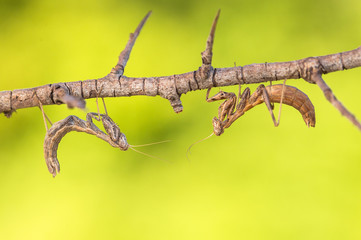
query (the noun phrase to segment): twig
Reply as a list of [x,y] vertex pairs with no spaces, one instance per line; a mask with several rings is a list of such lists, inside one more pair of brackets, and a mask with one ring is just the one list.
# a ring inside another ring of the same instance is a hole
[[355,125],[361,132],[361,125],[359,121],[356,118],[336,97],[333,93],[331,89],[325,82],[322,77],[323,76],[319,73],[315,72],[311,75],[311,78],[320,88],[323,92],[325,96],[326,99],[344,116],[350,120],[353,125]]
[[202,59],[202,65],[199,70],[199,80],[203,80],[207,79],[212,72],[213,69],[211,65],[212,61],[213,52],[212,52],[214,40],[215,32],[216,27],[220,13],[220,10],[218,10],[217,14],[213,22],[210,33],[207,40],[206,45],[206,49],[201,53]]
[[151,11],[150,10],[140,23],[136,29],[135,32],[130,34],[130,37],[127,44],[125,48],[120,54],[118,62],[116,66],[112,69],[111,74],[114,74],[118,79],[123,75],[125,66],[126,66],[127,62],[129,59],[130,53],[139,34],[146,21],[150,15],[151,13]]

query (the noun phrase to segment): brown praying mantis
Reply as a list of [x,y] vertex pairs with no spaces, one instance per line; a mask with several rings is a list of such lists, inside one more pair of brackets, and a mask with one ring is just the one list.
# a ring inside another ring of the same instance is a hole
[[[241,94],[241,89],[240,85],[238,99],[235,94],[231,92],[224,92],[222,90],[209,99],[209,95],[211,88],[208,89],[206,96],[206,102],[212,102],[221,100],[225,100],[220,106],[218,110],[218,117],[213,117],[213,132],[216,136],[220,136],[224,131],[224,129],[229,127],[240,117],[247,111],[264,102],[266,105],[269,111],[275,126],[279,125],[282,103],[292,106],[300,112],[307,126],[315,127],[315,112],[314,107],[307,95],[295,87],[286,85],[286,79],[283,84],[271,85],[265,87],[262,83],[251,96],[248,86]],[[273,107],[272,103],[280,103],[279,115],[277,122],[273,113]]]
[[[307,126],[315,127],[315,112],[314,107],[307,95],[295,87],[286,85],[286,79],[283,84],[264,86],[262,83],[251,96],[248,86],[241,95],[241,84],[239,87],[238,98],[235,93],[220,91],[212,97],[209,97],[209,95],[211,88],[208,89],[206,96],[206,101],[211,102],[225,100],[218,108],[218,118],[214,117],[212,121],[213,125],[213,133],[207,137],[192,144],[187,151],[187,158],[192,146],[211,137],[213,135],[219,136],[224,133],[224,129],[229,127],[240,117],[247,111],[264,102],[266,105],[269,111],[275,127],[279,126],[282,103],[292,106],[300,112]],[[273,112],[273,103],[280,103],[278,118],[277,122]]]
[[[49,172],[55,177],[60,170],[60,165],[57,156],[58,145],[64,136],[71,131],[84,132],[95,136],[109,143],[110,145],[123,151],[130,149],[137,152],[152,158],[161,159],[154,156],[142,152],[133,148],[168,142],[170,140],[140,145],[129,145],[125,135],[120,131],[119,127],[108,115],[105,105],[104,98],[103,101],[104,107],[106,114],[100,114],[99,111],[98,101],[96,100],[97,103],[98,113],[91,112],[86,114],[86,121],[81,119],[78,117],[73,115],[69,116],[64,119],[52,124],[51,128],[47,130],[44,142],[44,155]],[[102,124],[106,133],[101,130],[93,123],[92,119],[103,122]],[[43,116],[46,116],[42,109]]]
[[60,170],[60,166],[59,162],[57,158],[57,154],[58,146],[63,137],[68,133],[72,131],[84,132],[90,134],[94,135],[103,140],[107,142],[112,146],[120,149],[124,151],[128,149],[129,145],[124,134],[120,130],[109,116],[102,114],[100,115],[105,131],[109,134],[107,134],[102,131],[92,122],[92,118],[99,120],[101,120],[97,118],[98,114],[96,113],[87,113],[87,122],[73,115],[69,116],[68,117],[53,124],[46,134],[44,144],[44,155],[49,172],[55,177]]

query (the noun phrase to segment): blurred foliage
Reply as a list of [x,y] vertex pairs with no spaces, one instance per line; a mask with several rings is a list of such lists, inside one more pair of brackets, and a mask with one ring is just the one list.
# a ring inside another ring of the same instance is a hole
[[[121,152],[92,136],[79,133],[69,133],[60,145],[58,154],[62,169],[60,175],[52,179],[45,166],[42,147],[45,132],[40,111],[36,108],[20,110],[9,119],[0,117],[0,239],[270,239],[361,239],[361,166],[360,133],[327,102],[318,88],[301,80],[289,80],[288,84],[296,86],[308,94],[315,106],[317,122],[315,129],[307,129],[298,111],[284,106],[280,126],[275,129],[265,106],[259,106],[245,115],[220,137],[215,137],[193,146],[189,163],[186,158],[186,150],[192,143],[212,133],[211,119],[216,115],[218,104],[205,102],[205,92],[198,91],[182,96],[184,112],[178,115],[174,114],[168,102],[158,97],[139,97],[106,99],[108,111],[132,144],[141,144],[169,139],[173,142],[142,148],[144,152],[169,161],[170,163],[147,157],[131,151]],[[114,65],[129,36],[149,9],[154,11],[136,42],[124,75],[139,77],[168,75],[192,71],[201,65],[200,52],[204,50],[206,40],[217,9],[221,8],[221,15],[216,33],[214,49],[214,67],[226,67],[263,62],[285,61],[334,53],[354,49],[360,45],[361,2],[357,0],[331,1],[298,0],[260,1],[136,0],[132,1],[112,0],[63,1],[29,0],[0,0],[0,91],[40,86],[49,83],[90,79],[105,76]],[[327,75],[325,79],[340,100],[360,119],[361,109],[358,90],[361,68]],[[85,112],[78,110],[69,110],[64,106],[46,106],[45,111],[54,122],[73,114],[85,118]],[[87,100],[88,110],[96,111],[95,100]],[[237,91],[237,87],[227,87],[227,91]]]

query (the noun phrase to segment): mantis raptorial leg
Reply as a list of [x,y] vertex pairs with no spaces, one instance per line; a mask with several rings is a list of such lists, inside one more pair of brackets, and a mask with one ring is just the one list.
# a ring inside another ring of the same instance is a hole
[[206,100],[207,102],[211,102],[221,100],[225,100],[220,106],[218,110],[218,118],[220,122],[224,121],[224,119],[230,117],[234,110],[236,106],[237,102],[237,97],[234,93],[230,92],[226,92],[222,91],[222,90],[215,95],[213,97],[209,98],[209,94],[211,89],[212,88],[208,89],[206,96]]

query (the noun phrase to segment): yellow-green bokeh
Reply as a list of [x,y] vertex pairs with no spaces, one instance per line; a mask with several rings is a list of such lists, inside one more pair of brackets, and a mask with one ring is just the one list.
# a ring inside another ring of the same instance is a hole
[[[192,92],[182,96],[184,112],[176,115],[167,101],[158,97],[139,97],[106,99],[109,114],[119,125],[131,144],[140,144],[164,140],[174,140],[169,143],[142,148],[144,152],[167,160],[171,163],[147,157],[131,151],[121,152],[93,136],[80,133],[69,133],[60,144],[58,154],[62,171],[54,180],[46,170],[42,147],[45,132],[40,111],[36,108],[20,110],[9,119],[0,116],[0,239],[309,239],[361,239],[361,133],[343,117],[326,101],[318,87],[299,80],[289,80],[288,84],[296,86],[309,95],[316,109],[316,128],[308,129],[297,111],[289,107],[284,107],[280,126],[275,129],[265,106],[259,106],[242,117],[220,137],[215,137],[193,146],[189,163],[186,158],[186,150],[192,143],[212,133],[211,119],[217,114],[218,103],[205,103],[205,91]],[[213,62],[215,67],[226,67],[256,63],[294,60],[310,56],[324,55],[354,49],[361,45],[361,4],[360,0],[330,1],[305,0],[261,1],[136,0],[132,1],[113,0],[61,1],[33,0],[0,0],[0,91],[32,87],[58,82],[84,80],[105,76],[114,65],[129,36],[149,9],[153,12],[137,40],[125,71],[126,76],[143,77],[169,75],[197,70],[201,63],[200,52],[204,50],[206,39],[217,10],[222,9],[216,33]],[[325,79],[337,97],[361,120],[360,89],[361,68],[326,75]],[[46,112],[54,122],[73,114],[84,119],[85,113],[79,110],[69,110],[64,106],[45,106]],[[86,102],[89,110],[96,111],[95,101],[91,99]],[[227,87],[227,91],[237,91],[237,87]]]

